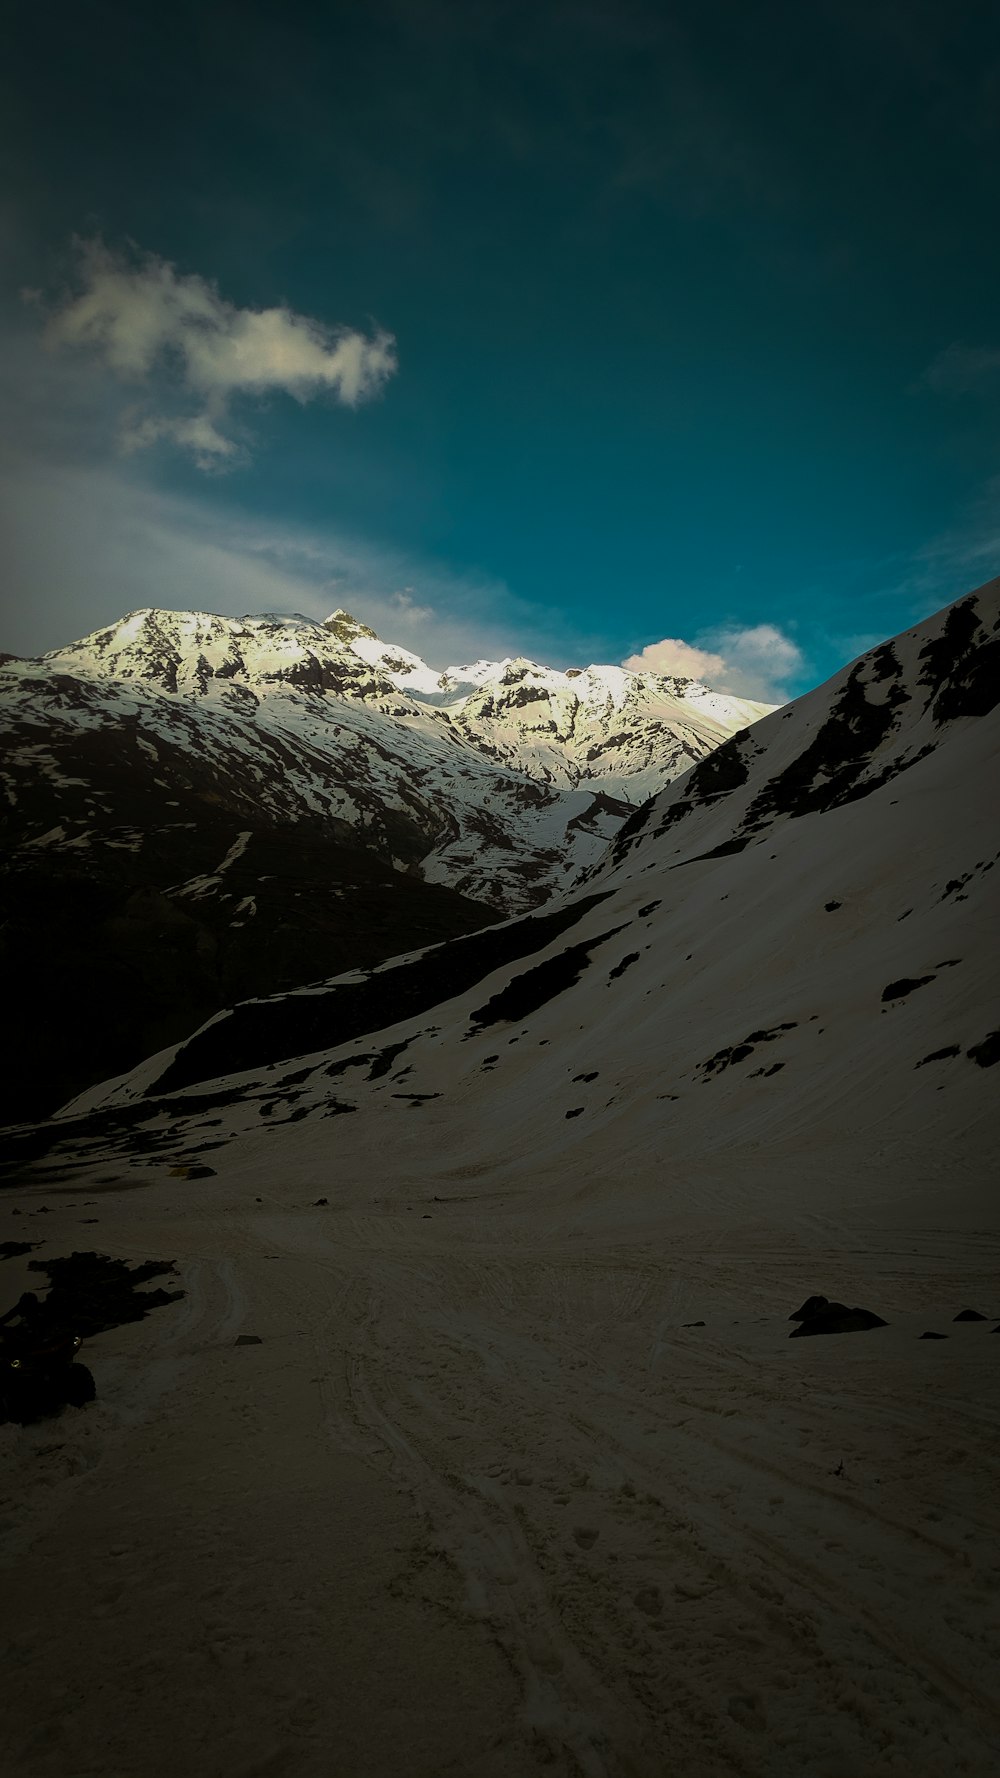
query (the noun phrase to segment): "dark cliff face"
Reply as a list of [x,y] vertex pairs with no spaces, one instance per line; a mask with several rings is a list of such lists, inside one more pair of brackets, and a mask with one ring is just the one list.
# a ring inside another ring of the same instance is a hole
[[[0,1123],[47,1116],[87,1086],[133,1067],[146,1056],[181,1040],[219,1010],[249,996],[274,993],[491,924],[499,913],[415,874],[428,838],[415,818],[386,809],[363,830],[307,811],[293,796],[267,807],[243,755],[234,755],[231,772],[159,737],[155,764],[148,758],[137,723],[124,717],[120,723],[57,738],[56,730],[23,730],[24,754],[9,748],[5,768],[15,800],[6,805],[0,884],[0,957],[11,1052],[0,1088]],[[58,707],[90,695],[92,689],[62,674],[49,688]],[[264,757],[264,766],[280,776],[281,760]],[[39,770],[38,749],[52,765],[46,774]]]
[[294,832],[261,824],[252,831],[237,862],[203,895],[182,893],[177,879],[208,878],[243,832],[224,810],[193,798],[181,811],[196,818],[189,826],[148,826],[139,852],[115,849],[117,829],[86,858],[26,852],[0,874],[0,954],[7,1026],[13,1042],[0,1097],[0,1123],[45,1117],[88,1086],[136,1066],[144,1057],[181,1040],[221,1009],[252,996],[268,995],[358,967],[370,968],[403,950],[438,942],[495,922],[497,913],[446,888],[395,872],[375,854],[320,830]]

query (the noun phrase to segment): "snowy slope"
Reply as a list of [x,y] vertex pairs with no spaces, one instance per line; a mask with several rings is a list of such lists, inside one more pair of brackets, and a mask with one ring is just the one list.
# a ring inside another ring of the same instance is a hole
[[[997,582],[857,664],[661,794],[575,893],[536,913],[323,985],[238,1008],[40,1130],[10,1131],[6,1234],[50,1257],[93,1245],[125,1260],[171,1256],[183,1298],[86,1343],[99,1401],[37,1428],[0,1427],[14,1660],[4,1721],[12,1768],[54,1778],[72,1770],[131,1774],[139,1746],[150,1778],[274,1773],[483,1778],[831,1777],[842,1773],[995,1778],[999,1712],[993,1563],[1000,1533],[996,1218],[998,590]],[[887,1324],[860,1336],[790,1340],[790,1314],[815,1290],[870,1308]],[[41,1281],[25,1255],[3,1263],[9,1302]],[[108,1671],[121,1675],[114,1714],[106,1709]],[[52,1715],[54,1666],[68,1682]]]
[[[681,1159],[703,1170],[766,1150],[790,1190],[800,1161],[879,1172],[887,1192],[920,1188],[940,1164],[941,1141],[973,1171],[983,1165],[996,1048],[996,843],[987,819],[995,797],[998,585],[994,584],[871,654],[715,755],[633,817],[592,879],[546,915],[526,918],[307,992],[240,1007],[86,1104],[124,1109],[121,1131],[96,1114],[92,1140],[129,1151],[133,1118],[172,1160],[197,1157],[214,1104],[225,1099],[232,1139],[215,1162],[255,1178],[280,1150],[283,1165],[321,1166],[333,1113],[361,1111],[336,1125],[338,1154],[377,1153],[389,1173],[463,1165],[605,1189],[611,1168],[620,1191]],[[206,1109],[183,1115],[187,1091]]]
[[[8,1006],[22,1033],[15,1065],[0,1093],[0,1118],[45,1115],[72,1094],[188,1033],[221,1006],[330,975],[354,962],[368,964],[538,904],[598,860],[637,800],[755,716],[761,707],[710,694],[696,684],[597,668],[575,677],[532,667],[529,703],[524,664],[481,662],[441,673],[340,611],[324,623],[265,613],[235,621],[203,613],[144,610],[36,661],[0,659],[0,805],[8,863],[0,868],[0,949]],[[87,1040],[63,1007],[100,1002],[101,1036]]]

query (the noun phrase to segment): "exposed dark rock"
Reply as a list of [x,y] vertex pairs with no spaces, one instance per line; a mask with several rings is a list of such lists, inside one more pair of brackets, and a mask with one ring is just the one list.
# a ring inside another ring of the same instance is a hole
[[950,1337],[945,1334],[934,1331],[925,1331],[918,1337],[923,1340],[942,1340]]
[[830,912],[834,911],[840,908],[842,904],[836,900],[830,900],[825,905],[825,911]]
[[702,1320],[698,1320],[690,1323],[681,1324],[686,1328],[700,1328],[705,1326],[707,1324]]
[[970,1048],[965,1054],[979,1066],[985,1068],[995,1066],[1000,1060],[1000,1029],[996,1029],[991,1032],[978,1044]]
[[367,1078],[371,1082],[388,1074],[393,1066],[397,1057],[406,1050],[413,1038],[408,1038],[394,1045],[388,1045],[373,1058]]
[[749,835],[728,840],[705,852],[694,855],[687,859],[682,860],[671,868],[683,868],[694,863],[737,854],[743,851],[749,845]]
[[36,1311],[38,1324],[48,1330],[71,1330],[86,1338],[117,1326],[140,1320],[153,1309],[181,1299],[184,1290],[139,1290],[138,1286],[156,1277],[176,1273],[174,1262],[152,1260],[135,1265],[91,1251],[75,1251],[67,1257],[29,1261],[28,1269],[48,1275],[51,1287]]
[[720,1072],[753,1054],[753,1045],[744,1042],[739,1044],[725,1048],[716,1053],[700,1065],[706,1077],[716,1071]]
[[800,1308],[788,1317],[789,1320],[798,1321],[803,1321],[820,1310],[830,1307],[830,1300],[822,1295],[811,1295]]
[[[749,760],[744,753],[744,744],[749,740],[749,729],[744,729],[731,737],[699,763],[685,778],[683,794],[667,808],[657,830],[662,835],[695,810],[741,788],[749,778]],[[744,841],[730,841],[702,857],[722,855],[726,851],[743,849]],[[625,837],[631,824],[627,822],[618,837],[619,842]]]
[[[68,1257],[29,1262],[29,1269],[47,1274],[51,1285],[44,1299],[32,1292],[24,1292],[15,1306],[0,1318],[0,1419],[24,1424],[61,1411],[66,1406],[81,1407],[96,1397],[94,1378],[86,1366],[73,1361],[82,1340],[107,1329],[140,1319],[150,1310],[178,1299],[184,1292],[137,1291],[136,1286],[153,1277],[174,1271],[173,1263],[150,1261],[130,1269],[125,1262],[91,1252],[75,1252]],[[16,1357],[16,1368],[6,1361]]]
[[652,813],[655,799],[651,798],[638,807],[626,821],[616,836],[612,848],[612,859],[619,863],[630,849],[632,843],[647,823]]
[[802,1321],[789,1337],[793,1338],[808,1335],[820,1335],[844,1333],[854,1331],[864,1331],[888,1325],[884,1320],[872,1312],[858,1307],[850,1308],[842,1304],[832,1302]]
[[[588,940],[566,949],[521,975],[514,977],[508,985],[470,1015],[473,1028],[482,1028],[501,1021],[519,1020],[536,1011],[577,982],[590,960],[591,952],[622,930],[624,926],[617,926]],[[572,910],[576,917],[582,909],[582,903]]]
[[258,1345],[263,1343],[260,1336],[249,1334],[240,1334],[235,1341],[235,1346],[239,1347],[243,1346]]
[[930,1053],[919,1061],[915,1066],[919,1068],[929,1063],[957,1056],[960,1052],[960,1045],[956,1043],[942,1048]]
[[731,792],[743,786],[749,778],[749,762],[744,752],[744,745],[750,738],[750,731],[745,727],[716,748],[697,765],[687,780],[688,794],[694,802],[702,802]]
[[882,1001],[886,1002],[905,997],[920,987],[927,984],[936,979],[935,974],[929,974],[918,978],[901,978],[886,985],[881,996]]
[[609,972],[608,978],[609,982],[622,976],[627,969],[635,962],[639,960],[640,953],[630,953],[621,960],[618,965],[612,968]]
[[963,717],[987,715],[1000,700],[1000,639],[989,639],[976,611],[974,596],[953,605],[948,614],[941,635],[926,644],[919,657],[924,664],[921,681],[930,688],[935,722],[941,723]]
[[[138,721],[128,714],[70,734],[59,726],[55,707],[49,745],[60,774],[54,779],[21,766],[15,771],[17,803],[6,809],[7,862],[0,876],[0,951],[6,1010],[20,1032],[0,1082],[0,1122],[46,1117],[90,1085],[121,1074],[144,1058],[183,1040],[217,1013],[239,1001],[278,993],[497,922],[499,911],[420,877],[417,868],[448,816],[429,800],[411,814],[373,808],[362,829],[302,806],[300,757],[260,730],[249,753],[242,729],[222,757],[200,757],[186,730],[197,719],[178,708],[178,737],[157,733],[157,765],[144,754]],[[188,885],[212,876],[242,831],[251,837],[210,893],[188,893]],[[67,696],[106,709],[106,688],[65,677]],[[28,842],[57,826],[80,845],[34,847]],[[101,1021],[66,1019],[64,1007],[100,1002]],[[264,771],[265,797],[248,761]],[[61,688],[54,683],[44,689],[51,702]]]
[[582,1114],[585,1108],[583,1107],[579,1107],[567,1111],[565,1114],[566,1119],[572,1119]]
[[42,1243],[36,1242],[0,1241],[0,1260],[20,1256],[31,1251]]
[[872,656],[872,677],[874,681],[879,682],[893,677],[898,678],[901,671],[900,663],[895,655],[891,643],[887,642],[877,649]]
[[763,788],[746,811],[745,826],[752,830],[779,814],[795,817],[829,810],[868,795],[900,769],[900,765],[866,779],[873,757],[895,725],[897,700],[892,694],[881,703],[868,702],[863,681],[864,659],[853,668],[831,712],[802,754]]
[[[752,1055],[757,1044],[774,1041],[782,1032],[796,1028],[798,1021],[782,1022],[772,1028],[755,1030],[746,1036],[740,1043],[723,1049],[699,1065],[703,1072],[705,1078],[716,1072],[720,1072]],[[774,1069],[767,1072],[775,1072],[780,1065],[775,1065]]]
[[966,1308],[953,1317],[954,1322],[981,1322],[987,1320],[987,1316],[971,1308]]
[[227,1074],[248,1071],[272,1062],[341,1046],[355,1038],[421,1014],[470,987],[503,964],[539,950],[606,897],[606,891],[566,905],[549,914],[526,916],[519,920],[461,936],[357,982],[341,983],[267,1000],[242,1002],[183,1046],[151,1092],[171,1091]]

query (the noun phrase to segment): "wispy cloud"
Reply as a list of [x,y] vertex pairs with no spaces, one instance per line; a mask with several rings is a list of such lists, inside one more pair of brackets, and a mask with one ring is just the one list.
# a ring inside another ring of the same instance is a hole
[[752,626],[724,626],[702,633],[693,644],[674,637],[647,645],[640,653],[628,656],[622,664],[629,669],[701,679],[714,688],[765,702],[780,703],[790,695],[789,686],[805,672],[807,664],[800,646],[775,624],[763,623]]
[[[43,338],[52,351],[70,347],[88,355],[121,382],[149,390],[145,405],[130,408],[122,419],[122,443],[127,451],[141,450],[164,438],[192,454],[200,469],[233,468],[246,453],[231,407],[238,398],[283,391],[303,403],[323,393],[351,408],[375,396],[398,367],[394,338],[381,329],[369,336],[349,327],[331,326],[282,306],[258,310],[238,307],[223,297],[214,284],[195,273],[182,273],[156,254],[112,251],[100,241],[78,241],[76,287],[47,317]],[[24,294],[34,308],[40,304],[37,291]]]
[[340,605],[391,641],[401,642],[438,666],[529,651],[549,660],[558,644],[541,626],[538,612],[514,596],[504,583],[334,529],[267,521],[226,500],[169,494],[146,483],[130,464],[85,465],[51,461],[8,462],[0,484],[0,528],[7,542],[1,649],[33,655],[68,642],[139,607],[212,611],[232,617],[258,611],[297,612],[320,621]]
[[301,612],[319,620],[343,605],[390,641],[397,641],[440,665],[525,653],[557,665],[595,658],[596,638],[583,638],[566,612],[518,597],[502,578],[476,566],[448,564],[418,548],[366,536],[328,522],[266,516],[240,498],[238,481],[206,480],[198,494],[183,495],[158,485],[162,465],[150,452],[123,456],[117,444],[118,387],[89,354],[58,356],[44,351],[22,305],[13,317],[0,312],[0,532],[5,544],[1,649],[33,655],[68,642],[140,606],[208,610],[231,616],[262,610]]
[[411,586],[392,593],[389,604],[400,620],[410,624],[425,623],[435,617],[434,607],[421,605],[414,596],[414,590]]
[[958,523],[932,537],[912,551],[874,565],[869,575],[870,590],[855,601],[856,608],[866,601],[875,600],[892,608],[898,627],[919,622],[953,600],[1000,574],[1000,475],[985,482],[967,504]]
[[950,345],[932,361],[924,373],[923,381],[937,393],[949,395],[987,393],[1000,388],[1000,347],[970,346],[957,342]]

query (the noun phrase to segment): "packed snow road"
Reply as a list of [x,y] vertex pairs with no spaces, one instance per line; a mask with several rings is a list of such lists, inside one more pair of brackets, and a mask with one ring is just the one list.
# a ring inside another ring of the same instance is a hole
[[[6,1674],[0,1764],[14,1778],[347,1778],[570,1778],[706,1778],[908,1774],[993,1778],[1000,1765],[1000,1641],[994,1609],[1000,1572],[1000,1407],[993,1322],[954,1323],[967,1303],[996,1313],[997,1244],[971,1225],[874,1227],[806,1213],[781,1229],[680,1216],[668,1242],[650,1223],[568,1204],[546,1210],[456,1176],[350,1205],[298,1183],[255,1200],[229,1178],[186,1183],[132,1170],[127,1183],[94,1173],[4,1195],[3,1232],[43,1241],[42,1256],[94,1245],[121,1258],[175,1257],[185,1298],[86,1344],[99,1402],[27,1428],[0,1426]],[[864,1336],[790,1341],[788,1316],[810,1290],[840,1291],[849,1281],[890,1325]],[[4,1302],[32,1281],[23,1258],[2,1265]]]

